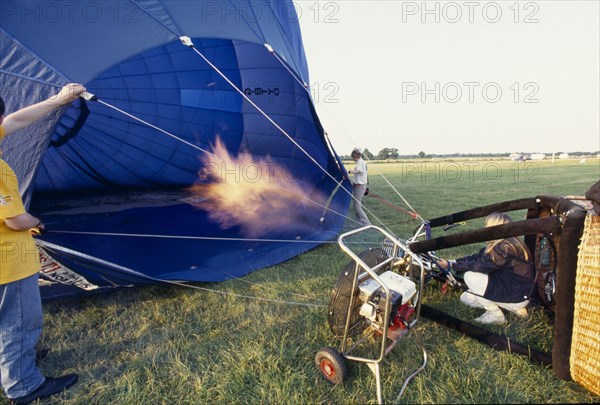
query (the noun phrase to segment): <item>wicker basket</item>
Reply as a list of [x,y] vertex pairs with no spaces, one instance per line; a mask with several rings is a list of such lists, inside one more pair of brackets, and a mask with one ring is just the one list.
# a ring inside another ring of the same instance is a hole
[[600,215],[587,215],[578,255],[573,330],[570,360],[570,372],[573,380],[592,392],[600,396]]

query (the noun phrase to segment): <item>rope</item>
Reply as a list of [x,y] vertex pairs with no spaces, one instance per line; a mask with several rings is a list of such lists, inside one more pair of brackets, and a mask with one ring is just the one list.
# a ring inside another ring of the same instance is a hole
[[[192,49],[197,54],[213,69],[237,92],[252,106],[262,115],[277,129],[286,137],[323,172],[337,184],[343,184],[335,178],[324,168],[300,145],[278,124],[255,103],[240,89],[216,66],[201,52],[196,48],[189,37],[182,36],[180,39],[184,45]],[[385,224],[374,214],[369,209],[365,207],[364,208],[385,228]],[[353,193],[344,188],[345,192],[354,200],[359,203],[358,199],[354,197]],[[298,80],[294,75],[293,77]]]
[[392,189],[403,201],[413,212],[413,213],[417,215],[417,217],[422,219],[422,218],[417,212],[408,202],[402,195],[391,183],[383,174],[379,173],[379,174],[386,182]]
[[[298,243],[321,244],[336,244],[339,242],[332,240],[313,240],[291,239],[271,239],[259,238],[219,237],[197,236],[170,235],[150,234],[113,233],[109,232],[72,231],[62,230],[51,230],[47,229],[45,233],[71,234],[80,235],[105,236],[128,237],[153,238],[176,239],[203,240],[207,240],[241,242],[253,242],[276,243]],[[344,243],[349,244],[364,245],[368,241],[352,241]],[[340,236],[336,233],[333,233],[334,236]]]
[[[260,284],[249,281],[244,279],[244,278],[234,275],[230,273],[225,272],[222,274],[224,274],[231,278],[231,279],[235,279],[235,280],[258,288],[265,289],[266,289],[266,287]],[[295,293],[291,293],[291,295],[313,300],[320,302],[324,302],[323,301],[314,296],[310,296],[303,294]]]
[[404,220],[390,223],[386,224],[389,226],[403,224],[409,223],[414,221],[414,219],[410,219],[408,220]]
[[[297,147],[323,172],[339,186],[342,186],[342,182],[338,180],[334,177],[324,168],[300,145],[280,126],[242,91],[222,72],[196,48],[188,37],[181,37],[182,43],[192,49],[227,82],[248,102],[258,111],[276,128],[283,134]],[[86,93],[81,97],[91,101],[96,101],[107,107],[119,112],[132,119],[150,127],[187,145],[195,149],[214,156],[214,154],[175,135],[165,130],[131,114],[111,104],[101,100],[94,95]],[[381,219],[365,206],[362,207],[370,214],[385,228],[389,231]],[[330,209],[307,198],[311,202],[344,217],[358,224],[358,222],[346,215],[345,216]],[[354,200],[358,203],[358,199],[354,197],[353,193],[342,187],[343,190]],[[281,59],[277,58],[281,63]],[[294,79],[298,80],[294,75]]]
[[136,234],[126,233],[104,232],[91,232],[77,231],[55,230],[47,230],[47,233],[75,234],[84,235],[107,236],[132,237],[149,238],[179,239],[202,240],[240,241],[241,242],[266,242],[271,243],[275,242],[280,243],[303,243],[332,244],[337,243],[336,241],[326,240],[312,240],[290,239],[263,239],[259,238],[217,237],[195,236],[171,235],[149,234]]
[[202,148],[163,129],[156,126],[133,115],[119,108],[101,100],[96,97],[93,97],[94,101],[96,101],[107,107],[117,111],[127,116],[152,128],[173,138],[191,147],[200,151],[208,154],[214,156],[214,154]]
[[304,303],[300,302],[290,301],[253,296],[246,295],[211,289],[205,287],[201,287],[180,282],[165,280],[155,279],[158,281],[164,283],[176,285],[180,286],[204,291],[209,292],[240,298],[249,299],[257,301],[267,302],[283,304],[312,307],[315,308],[323,308],[328,306],[322,304]]
[[[163,129],[137,117],[111,104],[101,100],[94,95],[88,94],[85,98],[91,101],[95,101],[122,114],[146,125],[179,141],[193,148],[208,154],[214,156],[213,152],[208,151],[181,138]],[[340,213],[303,195],[301,197],[314,204],[324,209],[324,211],[328,211],[340,216],[357,224],[360,225],[360,223],[349,216]],[[325,171],[334,181],[338,187],[342,186],[342,183],[337,181],[335,178]],[[298,194],[288,190],[285,190],[289,193],[298,196]],[[322,170],[326,170],[320,166],[318,167]],[[376,216],[369,211],[374,217]],[[350,195],[354,198],[351,192]]]
[[[265,45],[269,51],[277,60],[294,78],[305,90],[310,96],[309,98],[312,104],[316,111],[316,107],[313,100],[309,90],[307,84],[303,82],[290,70],[285,62],[276,54],[271,46],[265,44]],[[416,211],[407,201],[388,180],[382,173],[378,173],[390,186],[400,197],[405,203],[413,212],[413,214],[406,211],[410,216],[417,215],[412,218],[421,218],[419,214],[416,213]],[[386,225],[366,207],[363,207],[380,222],[386,230],[390,230]],[[356,142],[348,135],[344,129],[340,126],[346,137],[356,144]],[[324,108],[331,118],[339,125],[333,116]],[[352,198],[355,199],[353,195],[352,194]]]
[[398,211],[405,213],[409,215],[414,219],[418,218],[418,214],[408,211],[389,202],[379,195],[371,191],[370,191],[369,195],[371,195],[375,198],[387,205],[397,210]]
[[[386,182],[392,189],[402,200],[417,216],[417,218],[422,218],[417,212],[403,196],[389,181],[382,173],[378,173],[379,176],[383,178]],[[339,126],[346,138],[356,145],[358,144],[337,121],[327,109],[323,106],[322,108],[338,126]],[[271,52],[282,65],[289,71],[289,69],[285,63],[273,52]],[[306,84],[303,83],[297,78],[293,75],[300,84],[308,91],[306,88]],[[313,105],[316,111],[316,107],[313,101]],[[267,48],[271,51],[272,48]],[[368,162],[369,159],[365,157]],[[311,101],[312,103],[312,96]]]
[[[188,44],[182,38],[182,42],[191,48],[244,98],[249,103],[259,112],[276,128],[285,136],[322,171],[340,187],[342,186],[342,181],[339,181],[334,177],[324,168],[278,124],[255,103],[242,91],[224,74],[199,51],[195,47],[192,43]],[[152,238],[167,238],[186,239],[209,240],[248,241],[293,243],[335,243],[337,242],[325,241],[289,240],[275,239],[220,238],[211,237],[164,235],[135,234],[117,233],[83,232],[71,231],[49,230],[49,232],[71,234],[77,234],[111,236],[139,237]],[[185,144],[195,149],[213,156],[215,154],[167,131],[119,108],[101,100],[94,96],[86,99],[96,101],[103,105]],[[135,272],[139,276],[147,278],[158,282],[162,282],[196,288],[203,290],[216,292],[213,290],[189,285],[182,283],[158,279]],[[252,297],[236,294],[225,293],[228,295],[233,295],[245,298],[251,298],[274,302],[286,302],[279,300],[275,300]],[[279,57],[272,52],[280,63],[287,69],[295,80],[299,81],[297,77],[291,72]],[[387,229],[386,225],[374,214],[366,207],[365,208],[383,227]],[[352,199],[358,201],[351,192],[342,187],[346,193],[350,195]],[[314,203],[328,210],[335,212],[327,207]],[[301,83],[303,88],[307,91],[305,83]],[[87,259],[100,260],[90,256]],[[395,188],[388,182],[389,185],[399,194]],[[312,304],[297,304],[302,305],[316,306]],[[347,216],[343,216],[347,219],[352,219]],[[70,251],[71,255],[77,252]],[[87,256],[83,254],[79,253],[80,256]],[[111,263],[112,267],[117,266]]]
[[[95,101],[122,114],[146,125],[179,141],[193,148],[213,156],[214,154],[175,135],[163,129],[137,117],[111,104],[101,100],[97,96],[87,93],[83,96],[86,100]],[[340,216],[357,224],[361,224],[347,215],[344,215],[301,194],[302,198],[324,209],[324,211],[328,211]],[[321,170],[325,171],[334,181],[339,188],[343,184],[334,178],[320,166],[317,164]],[[298,194],[288,190],[285,190],[289,193],[298,196]]]
[[[413,218],[423,218],[417,212],[404,197],[390,182],[382,173],[378,173],[392,189],[413,212],[408,214],[411,215],[416,214],[417,216]],[[272,47],[267,46],[267,48],[279,62],[283,67],[285,67],[296,80],[310,94],[310,92],[307,87],[307,84],[300,81],[292,71],[288,68],[286,63],[274,52]],[[350,136],[325,107],[322,107],[325,111],[341,129],[345,136],[353,143],[357,145],[356,141]],[[311,96],[310,99],[313,104],[313,108],[314,107],[316,111],[316,107]],[[369,161],[368,157],[366,161]],[[387,229],[387,227],[383,226]]]
[[187,45],[190,48],[196,53],[212,68],[229,84],[233,87],[233,89],[237,92],[262,115],[276,128],[285,136],[301,151],[320,169],[337,184],[338,180],[336,179],[325,169],[300,145],[278,124],[255,103],[241,90],[222,72],[191,43]]
[[[310,91],[309,91],[307,83],[304,82],[300,80],[297,76],[277,54],[275,53],[273,48],[269,45],[265,45],[265,46],[269,51],[280,63],[290,74],[305,90],[310,96]],[[312,102],[312,98],[311,96],[311,100]]]
[[37,240],[36,242],[48,250],[52,251],[56,254],[60,252],[77,257],[83,258],[88,261],[93,261],[101,265],[108,267],[130,274],[156,282],[200,290],[238,298],[251,299],[257,301],[267,302],[292,305],[312,307],[319,308],[326,307],[326,305],[282,300],[234,293],[192,285],[182,282],[161,279],[153,277],[147,275],[117,264],[88,255],[80,252],[43,241]]

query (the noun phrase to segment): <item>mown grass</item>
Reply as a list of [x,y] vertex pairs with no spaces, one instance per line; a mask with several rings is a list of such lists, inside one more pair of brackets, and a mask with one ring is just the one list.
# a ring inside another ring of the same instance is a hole
[[[52,351],[40,364],[47,376],[76,371],[81,377],[79,384],[54,399],[66,404],[341,404],[376,403],[374,377],[364,364],[349,362],[351,376],[344,385],[331,386],[321,378],[314,364],[314,355],[323,346],[340,347],[327,326],[327,303],[339,272],[349,261],[336,244],[326,244],[283,264],[258,271],[243,278],[220,283],[195,285],[212,291],[167,285],[118,290],[114,293],[48,303],[44,305],[46,326],[40,343]],[[400,403],[598,403],[600,399],[575,383],[558,380],[550,369],[533,364],[524,357],[494,350],[452,330],[422,318],[414,330],[404,338],[385,359],[381,369],[384,398],[389,402],[394,400],[405,378],[421,365],[422,347],[428,352],[428,366],[408,386]],[[370,189],[399,205],[400,200],[378,174],[383,174],[425,219],[485,204],[540,194],[581,195],[600,177],[599,160],[593,159],[584,164],[575,161],[537,162],[534,175],[516,178],[514,162],[500,161],[479,161],[479,167],[495,162],[503,175],[496,179],[479,174],[454,180],[448,174],[436,181],[435,173],[461,161],[443,161],[425,177],[408,173],[413,162],[370,165]],[[509,323],[489,329],[543,351],[550,352],[553,327],[547,313],[537,308],[526,321],[508,315]],[[372,197],[365,197],[365,204],[381,222],[402,237],[408,236],[417,223]],[[442,296],[436,282],[427,285],[424,302],[470,322],[480,311],[458,305],[456,290]],[[304,306],[255,300],[219,292],[313,304]],[[474,246],[443,252],[446,256],[453,257],[476,250]],[[477,220],[458,230],[482,226]],[[520,219],[524,213],[514,213],[513,218]],[[348,229],[355,226],[348,220]]]

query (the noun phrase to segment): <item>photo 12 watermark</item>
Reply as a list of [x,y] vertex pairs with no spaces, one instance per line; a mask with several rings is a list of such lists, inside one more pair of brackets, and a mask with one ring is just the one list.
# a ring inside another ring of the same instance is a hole
[[417,22],[424,23],[445,23],[449,24],[466,23],[482,23],[495,24],[505,20],[513,23],[534,24],[539,22],[539,16],[540,6],[538,2],[528,2],[508,1],[490,2],[468,1],[459,2],[451,1],[447,2],[435,1],[403,1],[401,6],[401,23]]
[[216,0],[214,1],[203,1],[201,4],[201,22],[205,22],[238,23],[243,22],[258,23],[265,22],[272,23],[277,21],[292,22],[296,23],[303,19],[307,19],[315,23],[333,24],[339,22],[340,8],[340,3],[333,1],[298,1],[290,2],[278,1],[274,2],[252,1],[226,1]]
[[[0,22],[11,20],[25,24],[40,23],[72,24],[84,22],[90,24],[98,24],[119,23],[132,24],[139,23],[151,17],[143,4],[135,2],[107,0],[87,1],[53,1],[49,0],[27,1],[16,1],[6,0],[0,3]],[[198,24],[216,23],[239,24],[250,24],[273,23],[279,21],[296,23],[303,19],[307,19],[315,23],[334,24],[339,22],[341,2],[329,1],[300,1],[290,2],[278,1],[272,2],[231,0],[233,1],[213,0],[214,1],[189,2],[198,14]],[[168,3],[165,8],[168,14]]]
[[0,250],[0,264],[13,263],[33,263],[31,262],[39,263],[40,259],[38,250],[35,244],[26,242],[19,243],[15,242],[5,242]]
[[245,162],[223,161],[210,162],[206,163],[202,169],[200,178],[213,180],[217,178],[219,182],[225,183],[229,182],[250,184],[263,183],[275,184],[296,183],[301,173],[299,172],[295,174],[290,169],[275,162],[265,160]]
[[41,23],[72,24],[84,22],[91,24],[100,24],[119,23],[134,24],[140,22],[141,17],[145,12],[132,2],[114,1],[48,1],[44,0],[34,1],[17,1],[5,0],[0,5],[0,23],[10,20],[26,24]]
[[340,102],[338,97],[340,94],[340,87],[339,83],[332,81],[324,82],[312,82],[309,89],[314,103],[317,104],[321,103],[326,104],[336,104]]
[[530,162],[514,162],[508,167],[497,162],[466,162],[415,162],[401,163],[401,181],[404,183],[417,180],[423,183],[442,183],[449,184],[463,182],[471,183],[490,182],[495,183],[503,181],[526,183],[538,183],[537,174],[540,168],[537,164]]
[[[297,85],[294,82],[285,84],[274,82],[250,82],[246,84],[242,90],[245,96],[254,101],[264,103],[279,103],[283,102],[296,103],[305,96],[305,92],[310,93],[313,103],[335,104],[340,102],[338,96],[340,92],[340,85],[335,81],[321,82],[317,82],[310,83],[310,86],[304,86],[304,90],[299,90]],[[206,90],[200,95],[200,99],[205,99],[205,101],[224,102],[228,100],[230,92]]]
[[320,23],[327,24],[336,24],[340,22],[340,12],[343,2],[331,1],[294,1],[293,3],[298,20],[303,19],[307,19],[316,24]]
[[415,102],[426,103],[448,103],[452,104],[459,103],[474,103],[483,102],[493,104],[497,103],[503,100],[509,100],[515,103],[535,104],[540,102],[538,96],[540,92],[540,87],[538,83],[529,81],[524,83],[515,81],[509,84],[503,84],[495,81],[485,82],[470,81],[464,82],[420,82],[408,81],[401,84],[401,95],[403,103]]

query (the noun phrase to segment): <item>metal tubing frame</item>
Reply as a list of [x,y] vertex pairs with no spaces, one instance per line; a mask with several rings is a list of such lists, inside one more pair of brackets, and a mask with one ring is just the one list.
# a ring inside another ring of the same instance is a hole
[[[346,359],[366,363],[374,374],[376,379],[377,393],[378,403],[383,403],[381,387],[380,364],[383,359],[407,332],[416,324],[420,317],[421,305],[425,274],[423,262],[420,257],[412,252],[409,248],[408,244],[381,228],[373,225],[371,225],[347,232],[339,236],[338,241],[340,248],[356,262],[356,266],[353,283],[352,291],[355,291],[359,277],[359,268],[364,269],[368,275],[372,277],[383,289],[386,295],[386,306],[384,314],[384,322],[382,335],[380,356],[376,359],[371,359],[348,355],[363,339],[346,351],[351,312],[350,310],[354,304],[354,293],[350,298],[341,349],[342,354]],[[392,343],[386,346],[388,337],[389,319],[391,308],[391,295],[389,289],[376,273],[376,271],[393,261],[398,248],[403,249],[405,253],[413,258],[419,265],[421,270],[419,285],[416,316],[413,322],[411,322],[403,333],[395,339],[391,339]],[[344,239],[348,237],[368,230],[374,230],[379,232],[385,236],[394,243],[393,255],[387,259],[372,268],[370,267],[344,243]],[[424,223],[415,234],[422,230]]]

